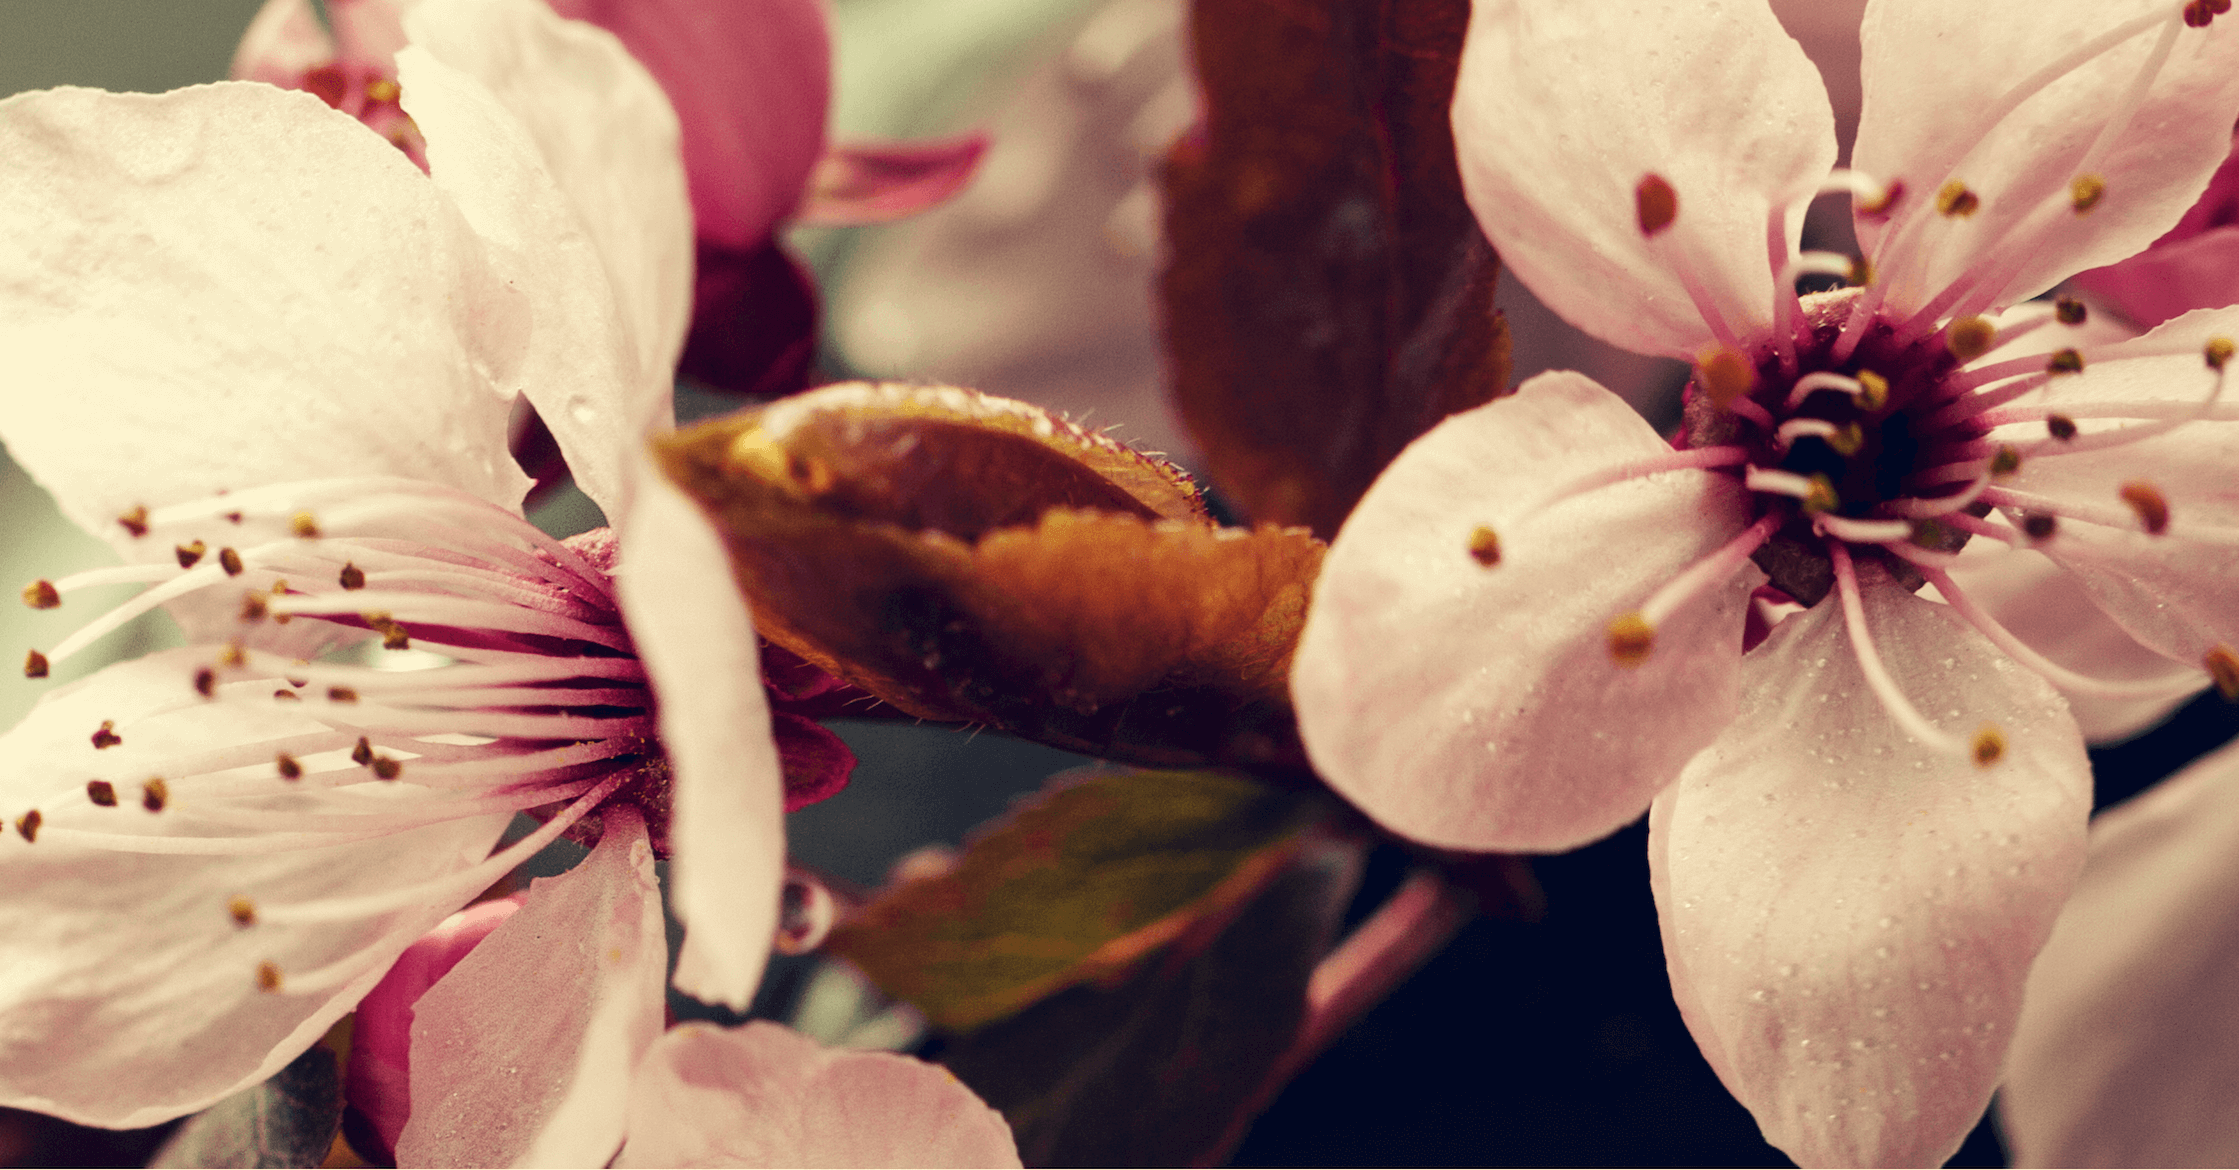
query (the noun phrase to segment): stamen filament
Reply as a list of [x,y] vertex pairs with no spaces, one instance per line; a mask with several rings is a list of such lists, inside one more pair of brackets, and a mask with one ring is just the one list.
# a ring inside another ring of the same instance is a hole
[[2204,673],[2190,670],[2158,678],[2138,680],[2114,680],[2089,677],[2054,663],[2019,639],[1966,596],[1946,572],[1939,568],[1923,566],[1922,575],[1937,589],[1947,603],[2005,653],[2060,688],[2076,694],[2113,699],[2166,699],[2204,687],[2208,680]]
[[1969,754],[1969,744],[1935,726],[1919,713],[1889,674],[1878,653],[1866,623],[1855,570],[1848,550],[1840,541],[1829,541],[1826,545],[1832,564],[1847,631],[1856,659],[1869,686],[1895,723],[1917,742],[1941,753],[1962,756]]

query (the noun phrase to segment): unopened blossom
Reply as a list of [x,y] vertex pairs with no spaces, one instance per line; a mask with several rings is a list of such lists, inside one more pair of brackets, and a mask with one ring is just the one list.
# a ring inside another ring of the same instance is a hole
[[[2239,312],[2193,313],[2136,339],[2098,346],[2070,340],[2077,306],[2023,303],[2069,274],[2138,252],[2178,221],[2224,157],[2239,101],[2239,33],[2210,0],[2108,4],[1873,0],[1862,27],[1864,99],[1853,169],[1835,173],[1831,114],[1816,73],[1761,0],[1724,4],[1487,0],[1473,13],[1453,113],[1470,205],[1511,271],[1567,319],[1610,342],[1695,363],[1686,427],[1667,443],[1606,390],[1575,374],[1552,373],[1438,427],[1395,460],[1337,536],[1318,588],[1292,680],[1308,751],[1330,781],[1393,830],[1447,847],[1565,850],[1648,813],[1651,873],[1675,996],[1706,1057],[1774,1143],[1805,1164],[1940,1164],[1986,1106],[2016,1017],[2023,978],[2081,864],[2091,778],[2062,690],[2104,697],[2166,696],[2215,681],[2239,693],[2239,435],[2221,398]],[[2058,666],[2008,632],[1946,573],[1968,541],[1998,542],[2057,564],[2131,639],[2171,660],[2162,678],[2106,681]],[[1864,258],[1797,252],[1803,206],[1820,192],[1850,194]],[[1814,297],[1792,291],[1807,274],[1853,286]]]
[[[673,116],[654,81],[604,32],[557,18],[533,0],[430,0],[413,14],[398,62],[400,107],[424,136],[428,171],[317,97],[238,82],[145,96],[56,89],[0,102],[7,181],[0,189],[0,333],[11,355],[0,420],[8,450],[81,526],[116,545],[126,564],[26,586],[33,607],[68,607],[84,586],[143,582],[140,598],[27,655],[25,673],[40,676],[131,615],[163,605],[185,626],[189,645],[113,666],[50,696],[0,742],[0,793],[9,826],[0,872],[0,1101],[90,1124],[137,1127],[194,1110],[278,1070],[354,1006],[402,949],[545,843],[576,828],[650,849],[649,825],[675,859],[675,911],[688,927],[677,984],[702,998],[744,1006],[768,952],[781,864],[780,783],[750,622],[713,533],[688,502],[635,468],[638,437],[667,423],[669,377],[686,323],[692,241]],[[549,421],[579,481],[620,530],[555,542],[521,518],[525,478],[506,453],[506,420],[524,394]],[[530,836],[492,852],[514,813],[544,820]],[[586,875],[610,903],[629,891]]]
[[[697,238],[693,323],[681,360],[686,374],[717,387],[762,394],[797,389],[813,352],[817,307],[809,276],[772,237],[787,219],[826,225],[876,223],[916,213],[958,192],[969,180],[985,144],[977,135],[924,143],[826,146],[831,58],[827,0],[548,0],[557,13],[610,30],[659,82],[678,113]],[[404,15],[421,0],[327,0],[323,24],[310,0],[266,0],[237,50],[232,75],[313,92],[414,151],[418,132],[395,112],[393,51],[401,44]],[[596,118],[595,108],[570,112]]]
[[2100,815],[2092,825],[2089,855],[2076,888],[2032,970],[1999,1104],[2000,1127],[2017,1165],[2210,1166],[2239,1162],[2239,1101],[2229,1089],[2239,1075],[2239,745],[2226,745],[2153,789]]

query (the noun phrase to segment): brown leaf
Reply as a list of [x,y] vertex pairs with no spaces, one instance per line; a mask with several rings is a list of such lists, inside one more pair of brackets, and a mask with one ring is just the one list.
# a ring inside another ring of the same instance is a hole
[[1286,691],[1289,661],[1324,546],[1298,529],[1219,529],[1202,516],[1194,491],[1180,472],[1024,405],[949,388],[846,384],[698,425],[657,444],[663,467],[716,521],[765,637],[917,717],[991,724],[1033,739],[1110,758],[1161,765],[1221,762],[1298,766],[1301,761]]
[[1404,446],[1447,415],[1488,401],[1505,390],[1509,357],[1505,324],[1491,307],[1498,261],[1463,201],[1448,117],[1468,0],[1195,0],[1190,31],[1207,108],[1203,128],[1174,147],[1164,173],[1169,262],[1161,278],[1162,313],[1179,409],[1206,452],[1214,480],[1260,522],[1306,525],[1327,539],[1375,477]]

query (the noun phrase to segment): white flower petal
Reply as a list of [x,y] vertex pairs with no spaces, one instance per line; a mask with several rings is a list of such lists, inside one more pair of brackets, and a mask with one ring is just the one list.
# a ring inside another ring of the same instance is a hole
[[1804,1165],[1939,1165],[1957,1149],[1988,1103],[2020,1004],[2023,978],[2080,866],[2092,786],[2078,730],[2051,686],[2005,657],[1947,609],[1883,582],[1863,589],[1867,620],[1888,668],[1918,707],[1961,736],[1987,721],[2003,729],[2007,754],[1990,768],[1922,747],[1886,716],[1856,663],[1836,595],[1784,623],[1744,661],[1741,715],[1656,802],[1650,819],[1650,867],[1676,999],[1707,1058],[1771,1141]]
[[[1818,73],[1761,0],[1707,7],[1692,0],[1485,0],[1475,5],[1460,67],[1453,116],[1461,174],[1471,207],[1508,268],[1566,320],[1613,344],[1639,352],[1691,356],[1716,338],[1681,280],[1689,273],[1744,346],[1766,338],[1772,328],[1778,259],[1768,256],[1768,221],[1774,208],[1788,209],[1783,243],[1793,251],[1801,228],[1801,210],[1836,159],[1832,114]],[[1665,179],[1677,194],[1677,220],[1653,240],[1644,238],[1635,202],[1637,186],[1651,173]]]
[[2085,870],[2031,973],[2001,1097],[2002,1127],[2019,1165],[2208,1166],[2239,1164],[2239,1099],[2228,1088],[2239,1079],[2239,850],[2239,744],[2199,760],[2178,776],[2101,816],[2093,825]]
[[126,510],[314,475],[399,475],[447,483],[513,508],[529,483],[505,452],[511,396],[529,325],[525,302],[490,269],[481,241],[397,149],[310,95],[232,81],[155,96],[54,89],[0,102],[0,154],[10,161],[0,209],[0,345],[10,355],[0,430],[10,452],[89,532],[123,542],[115,517]]
[[630,1076],[662,1030],[667,947],[652,853],[642,817],[629,805],[602,808],[604,827],[598,845],[580,865],[557,877],[537,879],[522,907],[480,943],[414,1004],[409,1064],[411,1112],[396,1145],[399,1164],[422,1166],[597,1166],[609,1161],[623,1140]]
[[889,1053],[830,1049],[779,1025],[758,1020],[733,1030],[695,1022],[672,1029],[652,1048],[632,1088],[629,1138],[617,1166],[828,1166],[1015,1167],[1021,1164],[1007,1123],[943,1067]]
[[[501,814],[458,820],[351,845],[243,856],[185,856],[97,851],[60,840],[56,830],[186,832],[192,828],[195,787],[174,777],[169,809],[158,815],[137,808],[135,752],[182,753],[246,745],[317,729],[317,724],[284,711],[175,701],[195,666],[210,660],[210,647],[189,647],[113,666],[48,699],[0,742],[0,800],[10,817],[41,807],[45,835],[31,843],[12,833],[0,846],[0,1019],[0,1103],[112,1128],[146,1126],[195,1110],[278,1071],[351,1009],[403,947],[458,906],[433,903],[373,919],[314,925],[235,925],[227,904],[237,894],[264,906],[371,893],[461,870],[485,857],[510,818]],[[258,964],[271,961],[283,972],[308,972],[353,955],[363,972],[328,991],[271,993],[257,986]],[[114,777],[122,806],[98,809],[83,798],[87,777]],[[104,719],[117,721],[125,746],[96,753],[87,736]]]
[[[679,147],[678,120],[660,86],[613,35],[595,25],[561,19],[541,0],[449,0],[416,8],[406,22],[414,43],[480,82],[527,129],[540,158],[598,250],[635,347],[641,370],[607,426],[642,424],[666,400],[691,314],[694,248],[692,214]],[[443,162],[489,165],[489,161],[453,158]],[[604,441],[610,449],[618,446],[610,429]]]
[[[1971,266],[2018,264],[1991,302],[2002,305],[2025,300],[2070,274],[2134,255],[2178,222],[2231,149],[2230,129],[2239,112],[2239,32],[2227,18],[2206,29],[2181,29],[2139,111],[2089,172],[2105,182],[2104,195],[2086,216],[2071,211],[2070,183],[2151,52],[2158,32],[2147,31],[2042,89],[1994,127],[1982,121],[2008,92],[2082,43],[2136,16],[2160,11],[2175,21],[2178,6],[2157,0],[1993,0],[1957,6],[1937,0],[1871,0],[1862,27],[1863,106],[1853,165],[1881,181],[1902,180],[1908,192],[1886,224],[1860,219],[1860,237],[1871,251],[1893,232],[1905,234],[1904,247],[1877,258],[1893,307],[1901,313],[1920,307]],[[1972,215],[1944,217],[1935,208],[1937,189],[1949,179],[1963,183],[1980,201]],[[2050,234],[2002,242],[2014,225],[2042,208],[2054,212]]]
[[[1743,529],[1745,497],[1732,477],[1687,470],[1606,487],[1539,509],[1542,495],[1576,476],[1672,452],[1623,401],[1576,373],[1535,377],[1510,397],[1449,419],[1404,451],[1375,483],[1338,534],[1319,578],[1291,680],[1303,737],[1316,767],[1338,790],[1392,830],[1434,844],[1467,849],[1560,850],[1598,838],[1632,819],[1733,714],[1745,601],[1762,574],[1747,565],[1667,620],[1645,665],[1625,670],[1609,658],[1609,623]],[[1498,535],[1500,562],[1481,566],[1469,548],[1480,524]]]
[[647,470],[625,527],[617,584],[632,634],[660,697],[660,733],[674,771],[674,803],[670,829],[672,908],[686,930],[674,978],[679,991],[743,1011],[758,985],[776,927],[784,858],[783,785],[751,617],[720,539],[697,509],[654,471]]

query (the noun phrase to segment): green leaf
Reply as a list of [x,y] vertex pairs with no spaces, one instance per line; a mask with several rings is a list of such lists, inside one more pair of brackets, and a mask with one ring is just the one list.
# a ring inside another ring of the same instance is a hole
[[949,1044],[937,1058],[1009,1120],[1026,1165],[1209,1165],[1225,1159],[1271,1094],[1305,1018],[1306,987],[1316,964],[1329,949],[1344,909],[1358,884],[1364,846],[1318,837],[1286,859],[1286,865],[1201,950],[1179,944],[1139,965],[1125,984],[1110,988],[1077,986]]
[[316,1044],[266,1082],[240,1092],[185,1120],[148,1163],[152,1167],[309,1167],[322,1165],[339,1129],[344,1103],[339,1063],[332,1049]]
[[1226,773],[1102,771],[1060,779],[1029,805],[970,842],[956,866],[937,876],[892,887],[835,931],[826,949],[855,963],[888,994],[912,1003],[939,1027],[958,1032],[979,1027],[1064,988],[1093,980],[1124,977],[1144,956],[1220,919],[1271,881],[1305,840],[1304,830],[1328,817],[1331,806],[1320,798]]

